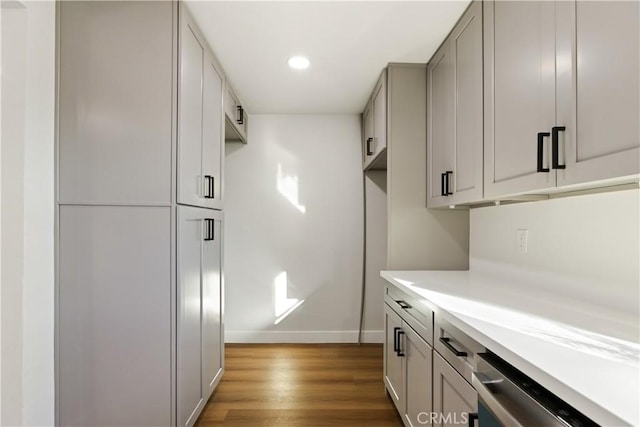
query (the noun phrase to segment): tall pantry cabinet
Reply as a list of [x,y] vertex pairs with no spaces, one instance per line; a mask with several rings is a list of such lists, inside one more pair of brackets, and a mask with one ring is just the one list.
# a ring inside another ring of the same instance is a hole
[[57,425],[108,426],[192,426],[223,373],[222,170],[224,127],[223,102],[224,74],[184,6],[175,2],[66,1],[57,3],[58,40],[57,143],[56,418]]

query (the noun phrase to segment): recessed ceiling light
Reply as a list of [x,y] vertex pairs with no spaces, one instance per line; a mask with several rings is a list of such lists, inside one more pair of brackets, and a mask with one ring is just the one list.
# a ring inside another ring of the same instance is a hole
[[306,57],[302,56],[294,56],[290,58],[289,57],[288,64],[289,66],[294,69],[300,70],[308,68],[310,64],[310,62]]

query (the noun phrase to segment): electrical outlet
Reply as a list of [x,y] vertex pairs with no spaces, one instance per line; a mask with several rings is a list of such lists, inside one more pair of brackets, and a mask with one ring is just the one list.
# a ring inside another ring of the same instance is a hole
[[528,250],[528,229],[516,229],[516,252],[519,254],[526,254]]

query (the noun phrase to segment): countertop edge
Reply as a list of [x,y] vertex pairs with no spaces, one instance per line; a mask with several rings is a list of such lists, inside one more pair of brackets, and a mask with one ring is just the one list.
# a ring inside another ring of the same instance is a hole
[[[437,303],[429,301],[446,320],[485,347],[514,366],[584,414],[603,426],[628,426],[633,424],[625,421],[600,405],[544,371],[523,358],[503,344],[479,331],[467,322],[443,308],[439,307]],[[393,273],[403,273],[399,271],[383,271],[379,274],[390,284],[418,299],[425,299],[425,297],[414,291],[408,286],[397,280]]]

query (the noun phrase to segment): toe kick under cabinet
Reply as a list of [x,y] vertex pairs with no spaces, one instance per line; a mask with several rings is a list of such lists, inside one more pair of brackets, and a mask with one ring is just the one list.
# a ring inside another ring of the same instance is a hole
[[385,291],[384,316],[385,336],[384,345],[384,381],[386,389],[400,415],[405,426],[412,427],[423,425],[445,426],[454,425],[473,425],[477,417],[477,393],[471,385],[471,375],[476,365],[476,355],[485,351],[483,347],[453,326],[421,301],[393,286],[386,286]]
[[192,426],[221,378],[224,364],[223,323],[224,278],[222,268],[224,123],[225,75],[183,3],[167,1],[124,2],[102,1],[57,1],[57,44],[58,66],[57,109],[56,334],[56,426]]

